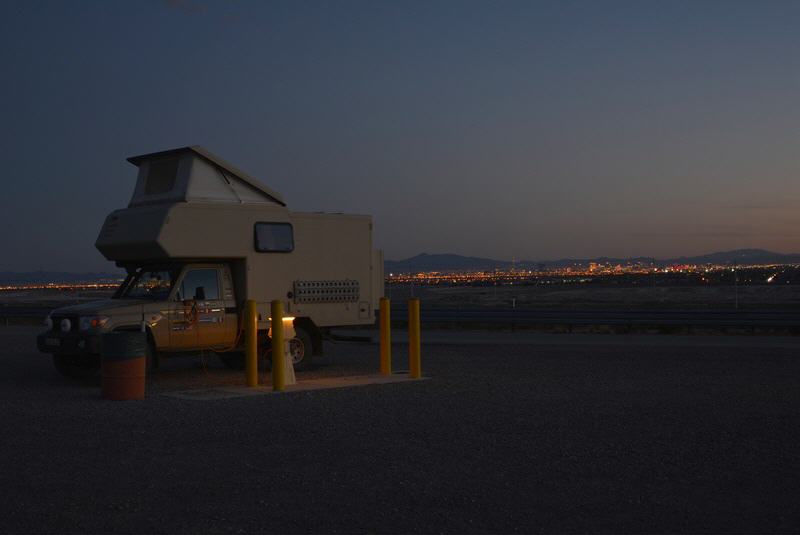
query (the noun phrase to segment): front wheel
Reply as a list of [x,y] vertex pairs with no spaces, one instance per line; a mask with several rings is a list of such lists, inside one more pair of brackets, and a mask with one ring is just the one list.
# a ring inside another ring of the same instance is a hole
[[72,380],[87,381],[99,381],[100,377],[100,359],[87,356],[53,354],[53,363],[56,370],[63,376]]
[[[53,354],[53,363],[56,370],[64,377],[74,380],[90,382],[99,382],[102,375],[102,358],[98,355],[73,355]],[[159,363],[159,357],[152,341],[148,340],[145,354],[146,364],[146,373],[149,377],[158,369]]]
[[160,363],[160,358],[159,354],[156,349],[153,341],[148,337],[147,346],[145,355],[146,361],[146,375],[149,376],[154,375],[157,371],[159,367]]

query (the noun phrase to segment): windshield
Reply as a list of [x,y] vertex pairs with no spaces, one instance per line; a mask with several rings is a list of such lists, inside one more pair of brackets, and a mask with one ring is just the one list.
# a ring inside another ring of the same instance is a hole
[[166,300],[169,296],[174,280],[174,272],[166,269],[140,269],[128,276],[114,296],[114,298],[140,299],[151,300]]

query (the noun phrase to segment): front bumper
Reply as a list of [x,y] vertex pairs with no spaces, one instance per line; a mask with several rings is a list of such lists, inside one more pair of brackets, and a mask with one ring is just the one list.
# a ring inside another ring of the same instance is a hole
[[52,354],[77,355],[99,355],[101,351],[101,339],[99,334],[71,333],[48,331],[37,336],[37,346],[40,352]]

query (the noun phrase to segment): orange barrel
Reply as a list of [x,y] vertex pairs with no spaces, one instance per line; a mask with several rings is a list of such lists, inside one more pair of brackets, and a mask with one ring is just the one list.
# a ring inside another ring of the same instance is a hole
[[107,399],[116,400],[122,400],[143,399],[145,394],[147,338],[145,333],[139,332],[113,332],[102,335],[102,396]]

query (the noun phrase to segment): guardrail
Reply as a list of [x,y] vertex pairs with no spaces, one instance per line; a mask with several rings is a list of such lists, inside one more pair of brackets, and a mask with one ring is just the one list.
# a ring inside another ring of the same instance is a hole
[[[636,310],[593,309],[573,310],[507,308],[439,308],[423,307],[421,317],[422,324],[475,324],[521,326],[548,325],[579,326],[599,325],[608,326],[655,326],[770,328],[800,328],[800,311],[768,310]],[[407,316],[406,308],[402,306],[392,307],[393,317],[399,319]]]

